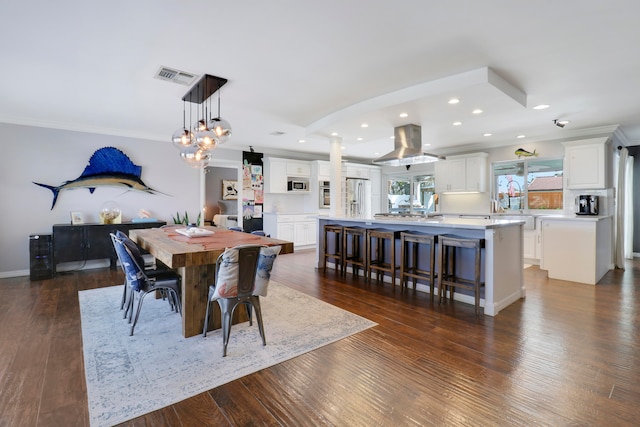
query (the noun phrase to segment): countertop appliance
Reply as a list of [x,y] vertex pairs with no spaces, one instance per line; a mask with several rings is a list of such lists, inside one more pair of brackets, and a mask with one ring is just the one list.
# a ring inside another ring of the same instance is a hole
[[330,181],[319,181],[319,209],[326,209],[330,208]]
[[308,180],[300,179],[289,179],[288,182],[288,191],[301,191],[305,192],[309,191],[308,186]]
[[578,215],[598,215],[599,211],[599,197],[595,195],[578,195],[575,200],[575,213]]
[[346,178],[346,202],[345,206],[346,210],[346,216],[350,217],[365,218],[371,218],[371,188],[369,180],[362,179]]

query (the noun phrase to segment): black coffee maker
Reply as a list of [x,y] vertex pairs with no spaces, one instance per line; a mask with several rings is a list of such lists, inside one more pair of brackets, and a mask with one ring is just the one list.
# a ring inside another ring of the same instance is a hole
[[578,215],[598,215],[599,210],[598,206],[599,202],[599,197],[595,195],[578,195],[575,200],[575,213]]

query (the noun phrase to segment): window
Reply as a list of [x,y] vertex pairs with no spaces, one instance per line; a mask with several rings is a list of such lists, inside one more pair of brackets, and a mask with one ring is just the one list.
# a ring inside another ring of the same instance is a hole
[[393,213],[411,213],[424,214],[435,211],[435,180],[433,175],[417,175],[413,176],[407,175],[399,175],[397,176],[390,176],[388,180],[388,212]]
[[493,170],[494,181],[493,186],[499,207],[506,211],[511,210],[538,209],[553,209],[558,210],[563,208],[563,159],[526,159],[516,161],[493,163]]

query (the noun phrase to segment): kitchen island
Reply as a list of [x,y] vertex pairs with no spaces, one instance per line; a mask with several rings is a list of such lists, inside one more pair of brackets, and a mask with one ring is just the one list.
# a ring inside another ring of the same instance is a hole
[[[503,309],[519,299],[525,297],[525,289],[523,277],[523,221],[519,220],[457,218],[398,218],[370,219],[339,217],[328,217],[320,216],[318,220],[316,253],[317,267],[322,268],[322,258],[321,253],[324,243],[324,235],[322,231],[325,224],[339,224],[345,226],[357,226],[367,228],[381,228],[398,231],[402,230],[440,235],[449,234],[465,237],[485,238],[485,247],[482,254],[482,280],[485,284],[483,297],[479,304],[484,307],[484,315],[495,316]],[[461,257],[458,262],[463,277],[471,277],[475,265],[472,257]],[[473,296],[457,292],[454,299],[473,304]],[[423,286],[418,289],[428,291],[428,287]],[[399,253],[399,245],[396,252]]]

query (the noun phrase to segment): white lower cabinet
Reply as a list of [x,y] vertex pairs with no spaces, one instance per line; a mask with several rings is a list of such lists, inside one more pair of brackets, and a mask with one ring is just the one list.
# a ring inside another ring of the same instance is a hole
[[274,238],[293,242],[295,247],[311,246],[316,244],[317,237],[316,234],[316,219],[314,214],[289,214],[263,213],[263,227],[266,233],[270,235]]
[[271,234],[271,237],[283,240],[290,241],[294,241],[294,234],[295,232],[294,227],[294,223],[288,223],[284,222],[286,223],[281,223],[277,224],[277,229],[275,233],[272,233],[266,230],[267,234]]
[[612,266],[612,220],[610,216],[591,220],[545,218],[542,222],[542,247],[540,268],[548,271],[549,278],[592,284],[596,284]]
[[535,230],[523,230],[523,255],[525,259],[537,259],[536,246],[536,240],[537,238]]
[[301,246],[310,245],[314,245],[316,242],[316,225],[315,221],[310,221],[307,220],[303,221],[294,223],[294,246],[297,245]]

